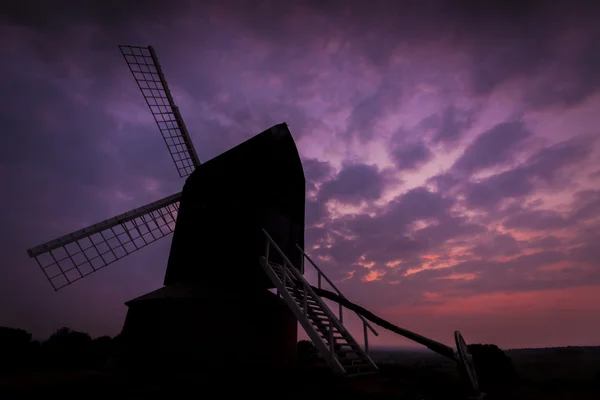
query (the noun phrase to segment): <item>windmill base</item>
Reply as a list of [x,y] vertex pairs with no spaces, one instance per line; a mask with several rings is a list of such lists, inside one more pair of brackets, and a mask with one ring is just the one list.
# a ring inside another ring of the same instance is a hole
[[266,290],[257,291],[236,290],[236,293],[218,292],[199,286],[178,284],[167,286],[127,302],[128,311],[122,333],[124,347],[122,361],[132,367],[156,369],[195,369],[236,368],[242,366],[280,367],[290,365],[296,361],[297,321],[284,302],[274,294]]

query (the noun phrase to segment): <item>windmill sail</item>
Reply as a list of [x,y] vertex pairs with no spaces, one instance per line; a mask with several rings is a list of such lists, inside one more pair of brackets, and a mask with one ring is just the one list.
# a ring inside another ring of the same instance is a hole
[[155,53],[152,47],[127,46],[121,45],[119,47],[151,111],[163,137],[181,178],[190,175],[200,162],[178,108],[175,104]]
[[56,291],[144,247],[173,232],[175,227],[181,193],[177,193],[165,198],[61,237],[28,250],[29,256],[35,259]]

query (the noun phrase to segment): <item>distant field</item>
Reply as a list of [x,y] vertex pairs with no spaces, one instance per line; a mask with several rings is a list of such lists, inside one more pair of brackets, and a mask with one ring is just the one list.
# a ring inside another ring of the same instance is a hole
[[[153,376],[125,374],[110,370],[98,371],[78,371],[74,370],[25,372],[0,377],[0,399],[22,398],[26,395],[42,395],[46,398],[57,396],[80,396],[87,399],[112,397],[143,398],[158,396],[170,398],[179,394],[193,394],[208,399],[242,395],[248,397],[257,395],[264,399],[331,399],[339,398],[362,399],[445,399],[463,399],[467,396],[453,362],[428,351],[394,350],[376,350],[372,351],[372,357],[380,366],[380,373],[353,379],[336,379],[324,368],[306,366],[290,370],[260,371],[250,368],[233,368],[229,371],[188,372],[169,376],[158,373]],[[513,350],[506,351],[524,380],[520,383],[506,387],[495,387],[488,392],[488,399],[600,400],[600,348],[591,348],[580,348]]]
[[600,346],[594,347],[574,347],[539,349],[518,349],[504,351],[512,359],[514,364],[524,380],[525,379],[530,379],[538,381],[564,380],[572,382],[584,382],[592,380],[596,377],[600,377]]

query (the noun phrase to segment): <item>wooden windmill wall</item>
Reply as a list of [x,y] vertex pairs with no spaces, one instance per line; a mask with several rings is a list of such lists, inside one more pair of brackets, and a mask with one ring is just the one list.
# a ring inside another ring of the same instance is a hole
[[300,158],[287,124],[279,124],[257,135],[198,167],[185,183],[165,279],[165,285],[183,281],[199,280],[211,282],[213,286],[221,285],[261,289],[273,287],[258,264],[259,257],[264,254],[265,243],[262,228],[266,229],[288,255],[294,265],[300,267],[302,258],[295,245],[304,246],[305,179]]
[[286,253],[292,255],[292,262],[301,269],[301,255],[295,246],[304,246],[304,215],[305,181],[301,163],[292,137],[286,125],[280,123],[199,167],[187,180],[183,190],[163,288],[128,302],[129,309],[123,331],[131,353],[129,359],[144,365],[156,365],[147,359],[160,360],[165,365],[195,366],[208,356],[220,364],[283,365],[295,361],[297,335],[297,320],[282,300],[265,289],[274,287],[257,262],[266,249],[262,228],[268,230]]

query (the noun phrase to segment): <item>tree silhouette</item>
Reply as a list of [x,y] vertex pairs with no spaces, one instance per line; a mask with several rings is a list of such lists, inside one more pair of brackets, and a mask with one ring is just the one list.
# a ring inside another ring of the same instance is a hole
[[88,366],[91,364],[92,346],[92,340],[89,334],[72,330],[66,327],[62,327],[49,337],[50,338],[42,344],[42,350],[47,358],[47,361],[57,366]]
[[113,343],[113,339],[108,336],[103,336],[92,340],[91,343],[91,357],[90,361],[93,366],[97,367],[101,367],[106,365],[110,356],[112,352]]
[[35,345],[40,343],[30,341],[32,336],[28,331],[20,329],[5,327],[0,327],[0,370],[6,370],[19,369],[27,366],[32,363],[32,359],[35,354]]
[[510,357],[507,356],[498,346],[491,344],[473,344],[467,346],[473,358],[480,387],[485,390],[491,385],[500,385],[513,383],[519,379],[519,377]]

